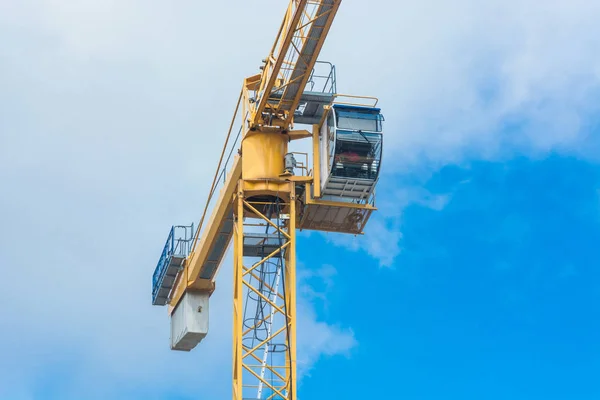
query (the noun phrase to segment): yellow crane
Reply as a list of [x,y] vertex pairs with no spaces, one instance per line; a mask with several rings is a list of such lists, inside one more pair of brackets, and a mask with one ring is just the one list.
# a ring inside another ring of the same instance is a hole
[[[361,234],[375,206],[375,189],[381,165],[383,118],[375,98],[337,94],[335,68],[331,63],[316,61],[340,5],[341,0],[291,0],[271,51],[263,61],[261,72],[244,80],[199,226],[172,226],[152,279],[152,304],[168,306],[171,325],[171,350],[191,351],[208,334],[209,299],[215,288],[215,280],[226,252],[233,238],[234,295],[233,312],[233,399],[296,399],[297,366],[296,343],[296,230],[312,230]],[[290,143],[299,140],[311,141],[311,154],[288,151]],[[294,125],[302,125],[307,129],[296,129]],[[205,221],[208,211],[212,207],[210,217]]]

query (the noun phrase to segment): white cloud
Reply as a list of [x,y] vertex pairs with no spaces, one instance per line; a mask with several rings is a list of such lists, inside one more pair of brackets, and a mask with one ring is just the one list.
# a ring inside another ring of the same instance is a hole
[[317,268],[306,268],[300,264],[298,271],[298,327],[302,334],[298,336],[298,372],[301,379],[309,375],[314,365],[321,357],[339,355],[349,357],[352,349],[356,347],[358,343],[351,328],[347,328],[334,324],[329,324],[324,321],[320,321],[315,310],[317,304],[321,303],[325,309],[327,305],[327,295],[334,289],[336,270],[333,265],[323,265]]
[[[379,95],[386,117],[386,168],[415,169],[426,163],[439,165],[449,162],[459,162],[465,157],[497,158],[505,152],[504,144],[518,145],[521,151],[533,155],[551,150],[583,152],[581,142],[586,139],[586,117],[598,111],[597,100],[600,90],[600,55],[596,50],[599,31],[595,18],[600,10],[600,3],[592,1],[555,1],[542,4],[537,1],[462,1],[447,3],[432,0],[417,2],[391,2],[380,0],[365,7],[358,3],[345,3],[333,30],[329,52],[338,64],[338,84],[342,92]],[[521,124],[521,130],[511,135],[503,127],[515,121]],[[359,19],[366,29],[356,29]],[[351,44],[353,51],[348,51],[344,44]]]
[[[345,93],[378,95],[386,118],[385,128],[383,176],[417,176],[418,186],[441,167],[450,163],[460,164],[473,158],[500,161],[519,155],[543,157],[552,151],[597,160],[600,150],[600,142],[592,134],[600,107],[600,54],[597,50],[600,33],[596,18],[600,11],[600,2],[594,1],[506,1],[494,0],[485,2],[468,0],[449,3],[432,0],[417,2],[393,2],[378,0],[365,7],[359,3],[344,3],[333,30],[328,53],[338,64],[338,88]],[[364,249],[384,265],[389,265],[401,250],[400,215],[408,204],[417,204],[438,210],[449,198],[441,196],[434,200],[428,192],[421,190],[399,190],[391,193],[388,188],[378,194],[385,202],[369,224],[364,238],[335,238],[334,242],[352,249]],[[405,200],[410,191],[411,201]]]
[[376,205],[378,209],[368,222],[364,235],[354,236],[343,234],[322,233],[327,240],[334,245],[343,247],[352,251],[363,251],[379,261],[379,267],[392,267],[397,256],[401,254],[402,228],[402,216],[405,208],[411,205],[415,205],[438,211],[442,210],[451,198],[451,193],[443,194],[433,194],[423,188],[412,186],[407,186],[388,191]]
[[[190,1],[168,4],[133,1],[27,1],[0,3],[0,176],[3,194],[0,198],[0,265],[4,274],[0,284],[0,301],[8,305],[0,321],[3,332],[1,369],[0,386],[10,398],[32,398],[50,373],[61,374],[61,367],[69,368],[69,379],[53,379],[61,398],[130,398],[127,391],[149,386],[148,398],[161,398],[166,390],[219,398],[229,393],[231,366],[231,273],[224,267],[211,301],[211,333],[198,349],[189,354],[169,351],[169,325],[165,310],[150,306],[150,277],[171,223],[189,223],[199,216],[243,77],[255,73],[271,43],[286,5],[271,0],[261,12],[263,19],[273,15],[274,24],[246,24],[256,5],[241,1],[234,8],[225,3],[202,4]],[[304,322],[298,333],[318,337],[334,334],[328,324],[317,321],[308,302],[298,315]],[[307,369],[321,352],[335,353],[325,338],[322,345],[311,346]],[[233,25],[245,30],[245,35],[231,29]]]
[[302,335],[298,337],[298,372],[301,378],[310,375],[310,371],[318,360],[325,356],[343,355],[349,357],[351,350],[358,344],[351,329],[329,324],[323,321],[319,321],[311,310],[311,306],[304,302],[299,302],[299,310],[305,310],[298,317],[298,326],[301,327]]

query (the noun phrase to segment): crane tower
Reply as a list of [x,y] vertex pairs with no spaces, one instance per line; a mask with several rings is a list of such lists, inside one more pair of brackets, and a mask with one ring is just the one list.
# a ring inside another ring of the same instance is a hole
[[[233,399],[297,399],[296,230],[314,230],[360,235],[375,208],[375,189],[381,166],[383,117],[374,97],[337,94],[335,66],[317,59],[342,0],[290,0],[272,49],[263,61],[260,73],[244,79],[206,204],[199,225],[178,225],[171,228],[152,278],[152,305],[168,306],[171,326],[171,350],[191,351],[208,334],[209,300],[216,287],[215,280],[228,247],[233,242],[234,299],[233,306]],[[297,141],[311,141],[310,154],[291,151],[290,146]]]

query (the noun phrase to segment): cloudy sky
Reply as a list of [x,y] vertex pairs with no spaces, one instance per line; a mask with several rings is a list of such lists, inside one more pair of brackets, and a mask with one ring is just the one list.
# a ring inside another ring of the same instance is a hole
[[[599,0],[383,1],[343,1],[320,58],[336,63],[339,92],[378,96],[386,118],[383,173],[378,190],[379,210],[362,238],[304,233],[298,243],[301,398],[504,399],[598,399],[600,392],[597,377],[600,366],[600,272],[596,271],[600,255],[600,39]],[[169,323],[165,309],[150,305],[151,276],[171,224],[198,221],[243,77],[255,74],[273,41],[288,1],[277,0],[219,2],[134,0],[0,0],[0,303],[0,399],[213,399],[230,397],[231,347],[231,262],[223,266],[211,302],[210,335],[190,354],[169,351]]]

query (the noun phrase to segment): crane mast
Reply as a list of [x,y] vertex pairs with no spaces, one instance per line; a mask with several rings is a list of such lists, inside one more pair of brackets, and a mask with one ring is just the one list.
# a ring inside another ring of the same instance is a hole
[[[316,61],[342,0],[290,0],[273,47],[261,66],[262,72],[244,79],[242,87],[200,223],[195,230],[193,225],[172,227],[152,279],[152,301],[154,305],[168,305],[171,323],[171,350],[191,351],[208,333],[209,299],[215,288],[215,280],[227,249],[233,241],[233,399],[297,399],[296,231],[301,229],[361,234],[375,206],[375,189],[381,164],[383,118],[375,98],[337,94],[334,65]],[[295,140],[312,140],[312,154],[290,152],[287,146]],[[306,125],[309,129],[295,130],[294,124]],[[317,67],[326,69],[324,74],[317,73]],[[209,220],[205,220],[212,205]]]

